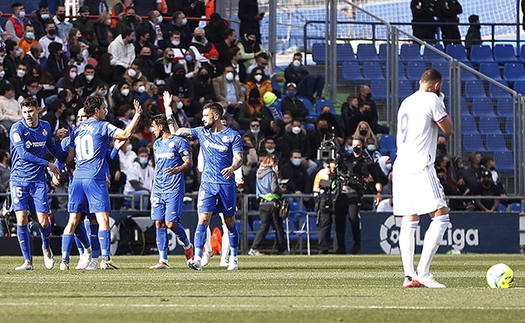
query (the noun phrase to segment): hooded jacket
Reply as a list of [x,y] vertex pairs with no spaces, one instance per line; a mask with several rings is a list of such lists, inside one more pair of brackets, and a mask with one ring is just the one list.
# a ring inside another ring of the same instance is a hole
[[270,168],[258,168],[256,175],[256,195],[261,198],[267,201],[272,201],[280,198],[282,191],[278,183],[276,173]]

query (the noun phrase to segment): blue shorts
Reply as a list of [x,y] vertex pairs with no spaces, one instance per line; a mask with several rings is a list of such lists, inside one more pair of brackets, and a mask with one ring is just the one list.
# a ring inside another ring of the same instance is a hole
[[47,184],[43,182],[23,183],[15,182],[10,183],[11,190],[10,190],[12,202],[11,211],[29,210],[31,212],[45,213],[49,212],[49,207],[47,191]]
[[89,206],[89,212],[97,213],[102,212],[110,212],[111,208],[109,194],[105,179],[98,180],[90,179],[75,179],[71,183],[71,187],[68,207],[68,211],[72,213],[85,212],[85,205]]
[[225,217],[231,217],[235,215],[236,209],[236,187],[234,182],[232,185],[225,184],[207,183],[202,182],[200,186],[198,195],[197,212],[199,213],[210,212],[223,213]]
[[157,193],[153,192],[151,200],[151,220],[156,221],[166,221],[179,223],[184,195],[179,192],[161,193]]
[[[69,207],[69,202],[68,205],[68,213],[74,213],[81,212],[79,213],[89,214],[89,208],[86,199],[86,202],[81,204],[76,208],[79,211],[73,212]],[[73,184],[70,176],[70,179],[68,187],[68,193],[69,199],[72,195],[72,190]]]

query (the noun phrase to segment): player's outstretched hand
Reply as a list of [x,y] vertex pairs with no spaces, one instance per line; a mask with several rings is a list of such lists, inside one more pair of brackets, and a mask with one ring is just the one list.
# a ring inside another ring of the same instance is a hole
[[120,148],[124,145],[127,140],[124,140],[116,139],[114,143],[114,148],[117,148],[115,149],[120,150]]
[[135,112],[135,116],[139,117],[141,116],[143,111],[141,106],[139,102],[136,100],[134,100],[134,104]]
[[59,130],[58,128],[56,135],[55,134],[55,138],[57,141],[61,141],[64,138],[68,136],[68,129],[64,128],[60,128]]
[[171,108],[171,104],[173,99],[173,97],[168,91],[164,91],[163,95],[163,99],[164,105],[165,110],[167,110]]
[[233,167],[229,166],[231,167],[228,167],[222,170],[221,173],[222,174],[224,179],[228,179],[232,176],[234,171]]
[[164,173],[168,175],[175,175],[179,173],[179,169],[178,171],[177,167],[169,167],[164,170]]
[[60,177],[61,174],[59,169],[55,164],[50,162],[49,164],[48,162],[48,168],[54,176],[59,177]]

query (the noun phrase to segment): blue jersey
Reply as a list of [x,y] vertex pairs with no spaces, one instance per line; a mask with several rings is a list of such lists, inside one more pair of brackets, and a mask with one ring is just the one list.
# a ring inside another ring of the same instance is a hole
[[23,183],[41,181],[46,181],[45,170],[49,163],[44,157],[47,150],[56,157],[63,157],[64,153],[56,143],[54,139],[48,122],[40,120],[36,127],[30,127],[25,120],[20,120],[12,125],[10,132],[10,150],[12,161],[10,180],[16,182]]
[[75,128],[71,136],[71,147],[75,148],[75,152],[76,168],[74,173],[74,177],[80,179],[105,179],[109,171],[106,161],[106,155],[109,148],[109,139],[113,137],[118,128],[106,121],[100,121],[90,117]]
[[165,169],[180,166],[184,164],[183,158],[191,158],[190,148],[188,142],[183,138],[171,135],[168,139],[164,140],[160,138],[154,141],[153,148],[154,157],[156,168],[155,179],[153,187],[153,191],[156,193],[167,193],[176,191],[181,193],[182,195],[185,193],[184,178],[184,173],[179,173],[175,175],[166,175],[164,172]]
[[215,132],[210,129],[207,129],[203,127],[198,127],[190,129],[192,138],[199,140],[204,161],[204,166],[202,174],[201,182],[224,184],[231,184],[235,182],[234,176],[232,176],[228,179],[225,179],[221,173],[222,170],[231,166],[233,161],[233,154],[236,152],[243,152],[242,141],[238,132],[228,127],[219,132]]

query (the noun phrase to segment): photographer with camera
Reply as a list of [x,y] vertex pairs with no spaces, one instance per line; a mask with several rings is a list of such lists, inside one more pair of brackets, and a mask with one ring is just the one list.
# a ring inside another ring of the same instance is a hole
[[359,213],[364,192],[368,185],[367,178],[372,175],[376,192],[377,193],[374,201],[376,205],[381,201],[382,197],[383,176],[377,163],[374,163],[364,151],[365,139],[361,136],[353,136],[352,143],[353,152],[345,154],[339,161],[335,172],[330,173],[332,178],[336,177],[339,185],[339,193],[335,202],[335,242],[337,254],[346,254],[346,248],[345,238],[346,230],[346,216],[348,213],[352,229],[354,244],[349,253],[354,254],[360,253],[361,248],[361,226]]
[[323,159],[323,168],[318,171],[314,179],[313,190],[314,194],[316,197],[316,204],[317,224],[319,232],[318,243],[318,254],[328,254],[330,248],[331,236],[331,226],[335,221],[334,207],[337,191],[337,187],[335,179],[331,179],[330,175],[334,170],[335,166],[335,162],[329,162]]

